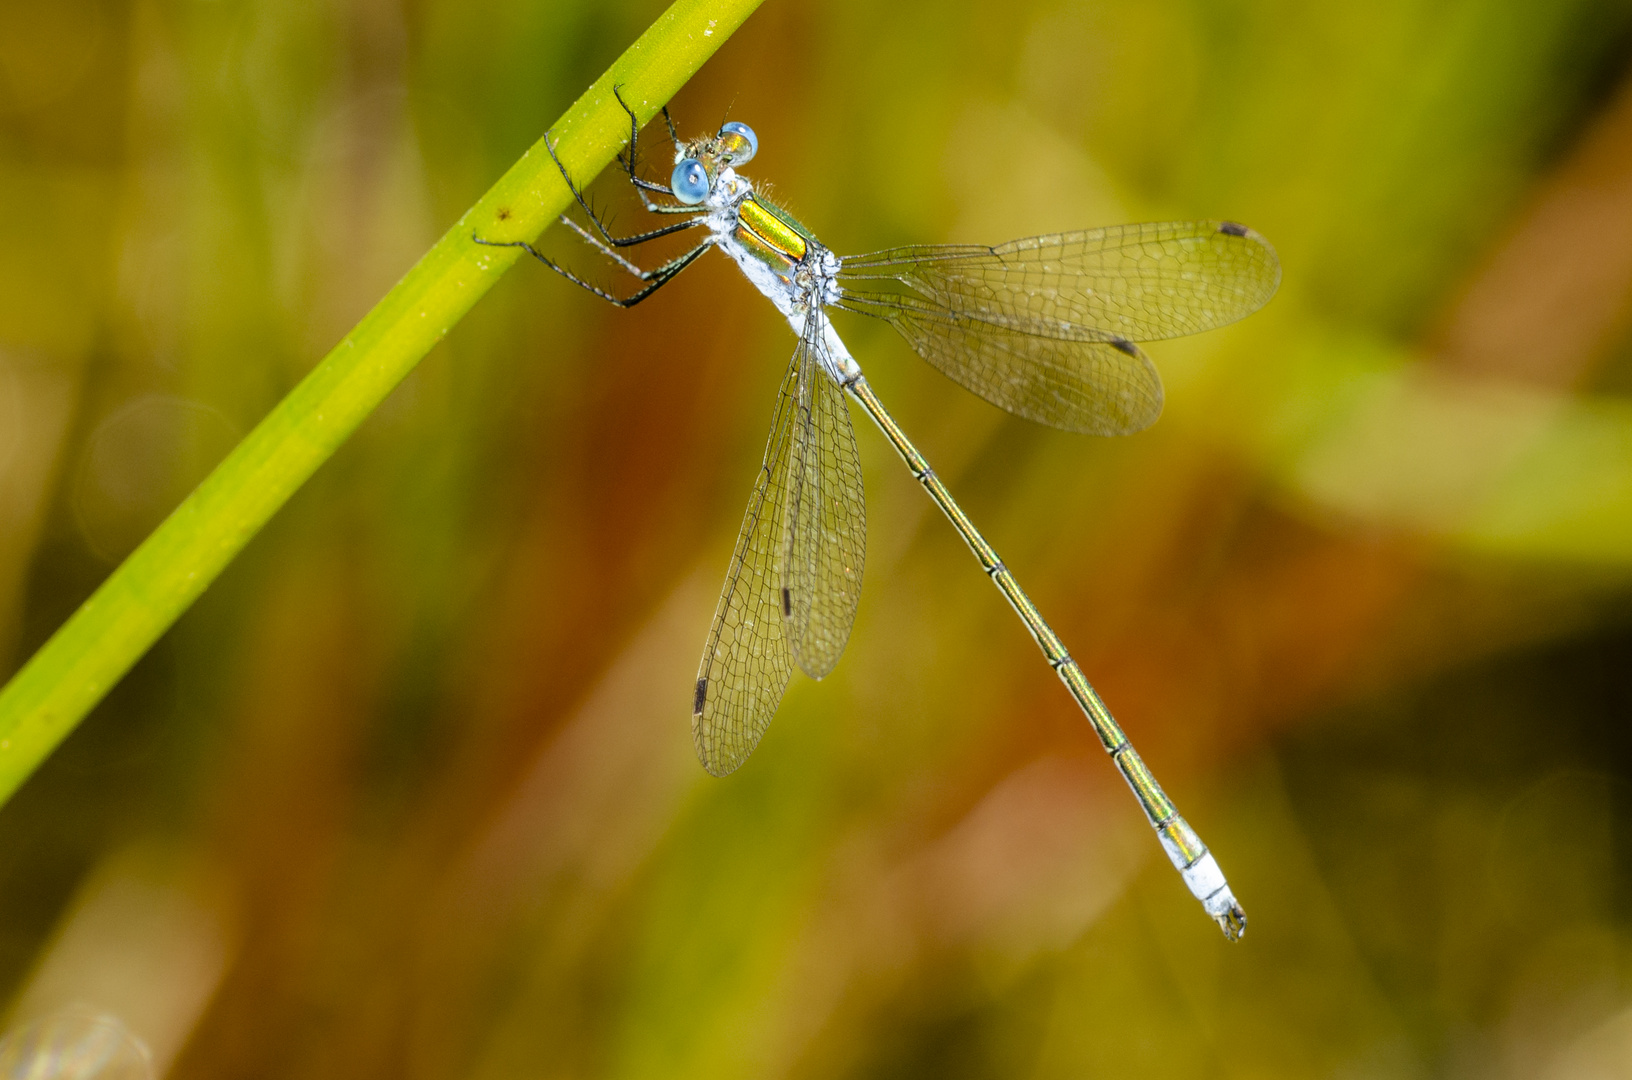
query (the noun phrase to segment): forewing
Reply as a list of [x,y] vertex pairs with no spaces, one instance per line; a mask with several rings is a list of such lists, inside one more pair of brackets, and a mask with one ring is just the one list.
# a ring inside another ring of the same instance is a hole
[[1076,340],[1031,335],[918,303],[894,308],[886,316],[917,353],[953,380],[997,406],[1031,420],[1067,430],[1098,435],[1123,435],[1144,429],[1159,416],[1164,398],[1160,379],[1150,360],[1132,343]]
[[1153,341],[1196,333],[1231,323],[1262,307],[1276,291],[1281,274],[1273,247],[1256,232],[1231,222],[1200,221],[1139,224],[1026,238],[991,247],[972,245],[903,247],[844,260],[841,275],[848,292],[854,282],[865,293],[868,281],[894,279],[945,310],[1023,333],[1074,340]]
[[696,751],[707,772],[721,777],[737,769],[755,748],[780,703],[793,670],[781,600],[785,539],[785,521],[800,366],[797,353],[782,383],[762,466],[746,511],[700,666],[695,690],[692,730]]
[[857,612],[865,553],[865,500],[859,458],[845,394],[821,363],[822,340],[819,317],[810,318],[794,361],[798,372],[789,476],[781,599],[792,656],[806,674],[819,680],[831,671],[842,654]]

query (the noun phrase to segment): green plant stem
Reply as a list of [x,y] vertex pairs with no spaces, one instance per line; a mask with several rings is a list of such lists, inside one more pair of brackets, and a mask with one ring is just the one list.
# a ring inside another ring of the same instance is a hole
[[[0,691],[0,805],[5,801],[230,562],[252,537],[513,263],[520,249],[477,246],[470,238],[533,239],[568,206],[572,197],[541,139],[502,177],[104,583]],[[614,86],[645,123],[755,10],[761,0],[677,0],[549,130],[557,154],[573,176],[587,179],[601,172],[628,138],[629,119],[612,94]]]

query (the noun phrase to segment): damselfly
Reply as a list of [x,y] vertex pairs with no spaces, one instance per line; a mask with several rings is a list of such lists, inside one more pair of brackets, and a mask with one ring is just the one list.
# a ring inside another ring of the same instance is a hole
[[[794,665],[818,680],[835,668],[857,611],[865,549],[863,481],[845,395],[856,402],[880,428],[1019,616],[1111,755],[1187,885],[1232,941],[1247,922],[1214,858],[1169,800],[1067,650],[1005,565],[875,395],[826,314],[830,307],[886,320],[927,361],[981,398],[1023,417],[1066,430],[1102,435],[1136,433],[1157,419],[1164,395],[1156,369],[1136,344],[1218,328],[1257,310],[1273,295],[1281,275],[1274,251],[1260,235],[1234,222],[1205,221],[1131,225],[1026,238],[999,245],[915,245],[841,259],[736,171],[757,152],[757,136],[744,123],[725,123],[716,133],[683,143],[662,111],[677,151],[669,185],[637,175],[638,119],[625,103],[632,124],[626,171],[647,210],[684,219],[637,235],[613,238],[562,166],[562,174],[595,231],[562,216],[561,221],[643,284],[628,296],[618,297],[569,272],[525,242],[474,238],[481,244],[520,247],[576,284],[621,307],[634,306],[668,282],[711,247],[723,250],[786,318],[799,339],[780,388],[769,440],[733,554],[695,684],[692,729],[697,752],[706,770],[720,776],[737,769],[756,746],[782,699]],[[708,233],[697,246],[654,270],[640,269],[617,251],[696,227]]]

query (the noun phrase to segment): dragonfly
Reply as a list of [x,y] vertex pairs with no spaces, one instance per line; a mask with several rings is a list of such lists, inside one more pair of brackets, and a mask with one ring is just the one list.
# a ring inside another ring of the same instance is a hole
[[[1079,666],[1008,567],[878,398],[828,316],[834,309],[876,318],[890,324],[921,357],[968,390],[1013,414],[1067,431],[1109,436],[1138,432],[1157,420],[1164,400],[1160,375],[1138,344],[1189,335],[1232,323],[1264,306],[1280,284],[1278,256],[1261,234],[1232,221],[1189,221],[1127,225],[1030,237],[996,245],[910,245],[840,258],[738,171],[758,153],[757,133],[741,122],[726,122],[714,133],[682,141],[666,108],[662,109],[676,161],[667,185],[641,176],[636,163],[641,123],[618,92],[631,124],[627,152],[618,158],[646,210],[680,219],[633,235],[614,237],[544,139],[590,228],[563,214],[561,222],[639,283],[622,297],[581,277],[522,240],[472,239],[480,244],[520,248],[576,285],[622,308],[633,308],[713,248],[726,253],[787,320],[798,340],[778,391],[771,430],[718,602],[694,689],[691,734],[704,769],[720,777],[737,769],[761,741],[796,668],[818,680],[833,671],[848,641],[857,611],[865,556],[865,509],[861,469],[847,399],[880,429],[1022,621],[1124,777],[1185,885],[1231,941],[1243,933],[1247,920],[1213,854],[1176,809]],[[653,269],[642,269],[621,251],[688,230],[703,230],[701,242]]]

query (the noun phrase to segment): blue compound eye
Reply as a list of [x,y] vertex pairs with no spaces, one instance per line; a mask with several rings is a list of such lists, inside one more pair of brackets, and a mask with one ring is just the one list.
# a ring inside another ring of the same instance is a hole
[[699,160],[687,158],[679,162],[676,166],[671,179],[671,189],[676,199],[682,203],[692,206],[701,202],[708,196],[710,188],[709,176]]
[[748,125],[738,122],[729,122],[724,124],[720,130],[722,149],[729,154],[733,164],[742,164],[752,159],[757,152],[757,136]]

